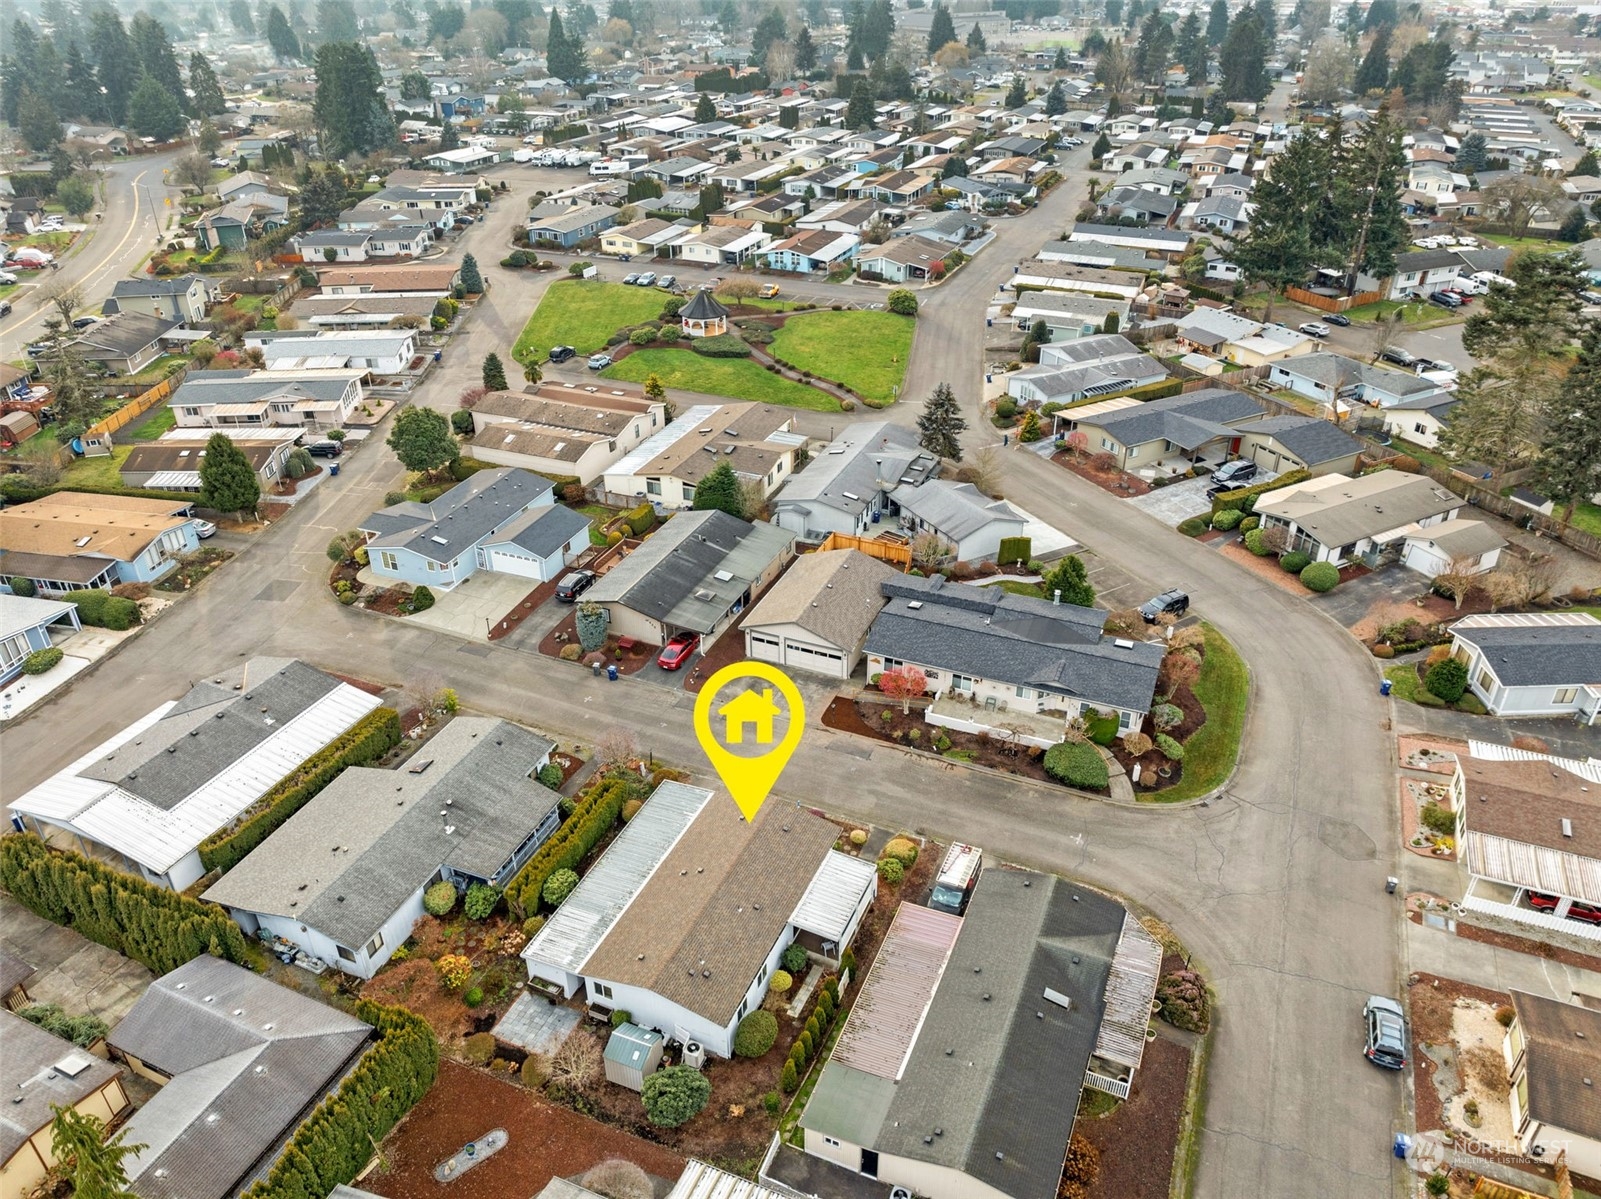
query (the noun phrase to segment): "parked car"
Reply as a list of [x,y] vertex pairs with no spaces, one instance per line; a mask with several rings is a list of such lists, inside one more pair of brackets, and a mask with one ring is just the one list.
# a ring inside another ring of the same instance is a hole
[[1455,309],[1461,307],[1463,302],[1460,297],[1445,291],[1434,291],[1428,297],[1429,302],[1448,309]]
[[79,330],[86,329],[98,323],[101,318],[89,315],[76,317],[72,322],[72,327]]
[[1593,290],[1582,290],[1579,294],[1581,299],[1592,305],[1601,305],[1601,293]]
[[228,168],[232,165],[229,159],[222,157],[217,157],[210,160],[210,165],[216,168]]
[[667,274],[659,277],[656,282],[655,286],[663,290],[671,291],[678,284],[675,275]]
[[587,570],[578,570],[567,575],[558,586],[555,593],[556,599],[562,603],[574,603],[582,593],[592,586],[598,577],[595,572]]
[[770,284],[763,287],[759,293],[761,297],[769,299],[777,297],[780,293],[780,288],[778,284]]
[[198,539],[207,539],[214,535],[217,531],[217,526],[211,522],[197,518],[192,521]]
[[550,362],[555,363],[563,362],[573,358],[576,353],[575,348],[569,345],[558,345],[551,348],[548,356]]
[[330,439],[313,442],[306,447],[310,454],[318,457],[335,458],[341,456],[343,452],[343,444],[338,441]]
[[8,271],[0,271],[0,285],[16,285],[19,281],[18,276]]
[[641,276],[638,272],[626,274],[622,281],[626,285],[635,285]]
[[1208,489],[1209,495],[1232,490],[1247,483],[1258,474],[1258,466],[1254,461],[1239,459],[1221,465],[1211,476],[1211,483]]
[[1364,1055],[1377,1065],[1396,1070],[1403,1069],[1407,1063],[1407,1036],[1404,1012],[1398,1001],[1382,996],[1370,996],[1362,1010],[1366,1033]]
[[662,670],[675,671],[680,669],[699,648],[701,639],[699,634],[691,632],[680,632],[671,637],[657,657],[657,664]]
[[1381,359],[1397,365],[1410,368],[1415,366],[1417,361],[1416,357],[1404,349],[1397,347],[1388,347],[1379,353]]
[[612,365],[613,359],[610,354],[602,352],[594,355],[589,358],[587,364],[589,370],[596,371],[601,371]]
[[462,214],[454,217],[454,224],[458,226],[469,226],[475,223],[475,218],[468,215]]
[[[1568,918],[1594,924],[1601,924],[1601,908],[1574,901],[1567,914]],[[1531,891],[1527,895],[1530,906],[1537,910],[1554,911],[1560,901],[1560,896]]]
[[1154,624],[1163,614],[1181,617],[1187,612],[1190,603],[1188,595],[1179,589],[1171,589],[1154,597],[1141,606],[1139,610],[1146,624]]
[[655,272],[644,272],[637,277],[635,281],[636,285],[643,287],[648,287],[654,285],[656,278]]
[[1347,327],[1351,325],[1351,321],[1349,317],[1340,313],[1328,313],[1323,319],[1326,323],[1342,327]]
[[1327,324],[1317,321],[1309,321],[1301,324],[1298,328],[1300,332],[1320,339],[1328,337],[1331,331]]

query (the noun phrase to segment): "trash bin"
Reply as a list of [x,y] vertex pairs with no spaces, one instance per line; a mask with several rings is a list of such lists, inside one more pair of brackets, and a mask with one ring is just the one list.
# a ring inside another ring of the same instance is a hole
[[1387,876],[1385,888],[1387,894],[1394,894],[1398,888],[1399,880],[1394,876]]
[[437,365],[442,359],[442,351],[436,350],[433,355],[433,360]]
[[1395,1138],[1393,1148],[1394,1156],[1398,1159],[1405,1160],[1410,1150],[1412,1142],[1411,1137],[1404,1133],[1398,1133]]
[[340,469],[340,463],[334,462],[329,465],[330,476],[338,476]]
[[599,678],[601,674],[601,670],[602,664],[598,661],[592,663],[592,672],[594,677]]
[[619,676],[618,667],[614,664],[607,664],[607,676],[610,681],[616,681]]
[[1392,681],[1388,679],[1381,680],[1380,695],[1386,697],[1390,696],[1392,688]]

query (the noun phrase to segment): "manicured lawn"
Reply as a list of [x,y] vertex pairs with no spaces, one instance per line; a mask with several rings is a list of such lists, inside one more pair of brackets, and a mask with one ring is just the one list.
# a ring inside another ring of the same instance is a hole
[[601,373],[604,377],[641,382],[650,374],[656,373],[666,387],[713,395],[827,412],[839,412],[838,401],[831,395],[772,373],[748,358],[718,359],[700,356],[688,350],[652,349],[635,352]]
[[1416,302],[1412,303],[1385,300],[1347,309],[1346,315],[1359,324],[1373,324],[1378,318],[1393,319],[1392,314],[1399,310],[1403,313],[1401,323],[1403,328],[1416,330],[1429,328],[1464,320],[1469,309],[1448,310],[1432,304]]
[[1205,653],[1201,670],[1192,690],[1207,712],[1207,721],[1186,741],[1183,774],[1179,783],[1152,796],[1156,802],[1175,802],[1199,798],[1227,781],[1239,753],[1250,683],[1246,665],[1226,638],[1209,625],[1204,625]]
[[76,486],[121,487],[123,483],[119,471],[120,465],[129,455],[134,447],[130,445],[114,446],[111,456],[78,457],[63,473],[62,486],[69,488]]
[[154,441],[175,427],[176,416],[170,406],[164,404],[131,428],[126,435],[129,440],[138,441]]
[[1580,502],[1575,508],[1570,522],[1575,528],[1596,536],[1601,536],[1601,506],[1587,502]]
[[135,374],[128,377],[133,381],[152,384],[161,381],[176,366],[184,364],[188,361],[187,356],[179,354],[165,354],[159,356]]
[[773,355],[797,368],[843,384],[869,400],[882,404],[892,402],[904,377],[915,325],[915,319],[881,311],[828,312],[812,313],[791,318],[776,334],[771,347]]
[[1384,669],[1384,676],[1392,685],[1392,693],[1398,698],[1422,706],[1450,708],[1476,715],[1486,714],[1483,705],[1471,691],[1464,692],[1462,698],[1455,703],[1448,703],[1427,690],[1414,663],[1393,665]]
[[534,361],[544,362],[552,346],[569,343],[581,354],[590,354],[605,347],[608,338],[621,326],[637,324],[658,317],[669,296],[656,289],[592,281],[560,280],[552,285],[528,321],[513,347],[513,357],[520,362],[531,355]]
[[1498,234],[1481,234],[1484,238],[1500,246],[1511,248],[1531,248],[1539,250],[1555,251],[1569,248],[1566,244],[1549,238],[1533,236],[1518,237]]
[[1012,594],[1036,598],[1045,598],[1042,588],[1037,584],[1019,581],[1002,581],[998,583],[988,584],[989,587],[997,588]]

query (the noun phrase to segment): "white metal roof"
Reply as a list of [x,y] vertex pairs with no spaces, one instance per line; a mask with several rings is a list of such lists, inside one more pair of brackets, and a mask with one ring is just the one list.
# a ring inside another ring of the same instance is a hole
[[691,407],[658,432],[647,438],[605,472],[608,475],[628,475],[635,474],[682,438],[705,423],[722,406],[713,404]]
[[841,943],[865,888],[876,887],[876,867],[873,862],[831,850],[821,863],[790,918],[790,923],[825,940]]
[[66,821],[105,796],[116,784],[80,776],[91,766],[149,730],[176,705],[169,701],[117,733],[11,803],[10,808],[17,812],[53,821]]
[[1500,744],[1469,740],[1469,756],[1488,761],[1541,761],[1550,762],[1595,783],[1601,784],[1601,759],[1594,756],[1584,760],[1564,758],[1557,756]]
[[168,470],[153,473],[144,486],[156,490],[166,490],[198,487],[200,483],[200,475],[198,471]]
[[522,953],[524,959],[577,974],[713,795],[707,790],[668,780],[659,786]]
[[788,1194],[724,1171],[691,1157],[667,1199],[789,1199]]
[[1463,861],[1472,875],[1549,894],[1563,895],[1592,904],[1601,904],[1601,861],[1555,849],[1477,832],[1469,828],[1462,844]]
[[10,637],[55,620],[65,613],[74,609],[76,605],[70,602],[20,596],[9,593],[0,593],[0,640]]
[[211,413],[212,417],[227,416],[240,416],[264,414],[269,406],[267,400],[261,400],[250,402],[216,404],[212,406]]

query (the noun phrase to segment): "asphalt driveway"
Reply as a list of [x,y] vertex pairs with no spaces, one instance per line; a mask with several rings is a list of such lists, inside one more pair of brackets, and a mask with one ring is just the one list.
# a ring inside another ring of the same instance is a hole
[[1320,607],[1347,629],[1353,628],[1379,606],[1408,604],[1427,591],[1428,585],[1423,576],[1395,562],[1382,568],[1342,583],[1332,591],[1310,597],[1310,601]]

